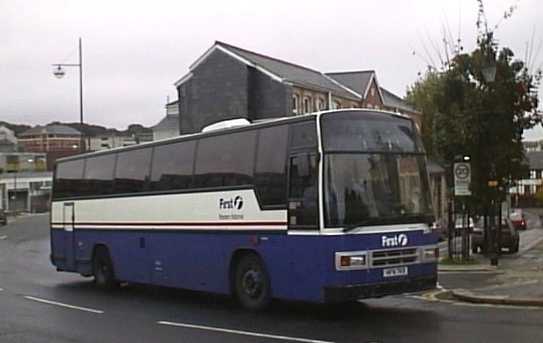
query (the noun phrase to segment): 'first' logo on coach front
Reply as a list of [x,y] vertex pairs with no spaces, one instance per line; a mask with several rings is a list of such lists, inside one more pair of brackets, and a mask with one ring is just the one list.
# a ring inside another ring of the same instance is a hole
[[400,247],[407,246],[408,244],[408,236],[405,234],[397,234],[399,235],[388,236],[386,235],[382,236],[382,247]]

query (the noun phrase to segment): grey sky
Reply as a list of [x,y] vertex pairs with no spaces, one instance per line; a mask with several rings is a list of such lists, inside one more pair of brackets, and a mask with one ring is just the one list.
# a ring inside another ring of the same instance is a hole
[[[77,37],[83,37],[85,122],[123,128],[133,121],[152,126],[163,116],[166,97],[177,98],[173,83],[188,71],[188,66],[217,40],[324,71],[375,69],[381,85],[403,96],[407,86],[417,80],[417,72],[425,70],[426,48],[436,63],[438,58],[430,41],[440,45],[442,26],[447,23],[455,39],[459,31],[466,49],[473,49],[477,6],[475,0],[343,1],[205,1],[74,1],[0,0],[0,120],[22,123],[41,124],[55,120],[79,121],[77,69],[68,69],[65,77],[59,81],[53,77],[51,64],[77,62]],[[497,32],[500,44],[509,46],[523,59],[527,44],[535,27],[535,49],[543,37],[543,27],[536,25],[543,14],[543,2],[535,0],[521,0],[512,18],[503,22]],[[507,7],[514,4],[515,0],[486,0],[489,23],[496,24]],[[527,134],[527,138],[543,138],[543,128]],[[543,50],[534,61],[535,66],[543,64]]]

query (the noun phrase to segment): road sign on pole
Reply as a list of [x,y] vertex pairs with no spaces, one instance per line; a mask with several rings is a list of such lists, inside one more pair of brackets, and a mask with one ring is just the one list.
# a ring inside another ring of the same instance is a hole
[[454,163],[453,171],[454,175],[454,192],[455,196],[471,196],[471,192],[469,187],[471,182],[471,168],[470,163],[464,162]]

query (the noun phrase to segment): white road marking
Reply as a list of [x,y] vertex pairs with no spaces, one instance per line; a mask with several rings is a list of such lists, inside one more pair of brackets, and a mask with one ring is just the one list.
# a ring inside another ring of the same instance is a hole
[[54,305],[67,308],[72,309],[89,312],[99,314],[101,314],[105,312],[103,311],[90,308],[71,305],[54,301],[39,298],[30,296],[25,296],[23,297],[29,300],[30,300],[47,304]]
[[4,290],[3,288],[0,288],[0,292]]
[[302,338],[285,336],[268,334],[236,330],[214,327],[190,324],[172,322],[164,321],[158,321],[157,324],[164,325],[195,329],[211,331],[227,333],[241,335],[273,339],[280,340],[293,341],[309,343],[332,343],[334,342],[319,340]]
[[2,235],[1,237],[0,235],[0,240],[4,240],[7,239],[8,236],[6,235]]

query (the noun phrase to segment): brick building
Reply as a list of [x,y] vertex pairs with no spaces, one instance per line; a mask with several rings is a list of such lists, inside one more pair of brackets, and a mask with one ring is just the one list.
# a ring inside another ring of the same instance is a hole
[[47,153],[47,170],[52,170],[56,159],[80,153],[81,133],[77,130],[64,125],[54,125],[37,126],[26,131],[20,134],[18,141],[19,145],[23,151],[28,152]]
[[221,42],[216,43],[189,67],[189,72],[175,83],[178,92],[179,106],[179,132],[183,134],[197,132],[203,127],[217,121],[235,118],[243,118],[254,120],[306,113],[335,108],[367,108],[386,109],[411,115],[419,123],[419,113],[407,105],[401,98],[382,88],[379,84],[374,71],[366,71],[331,73],[325,73],[240,48]]

